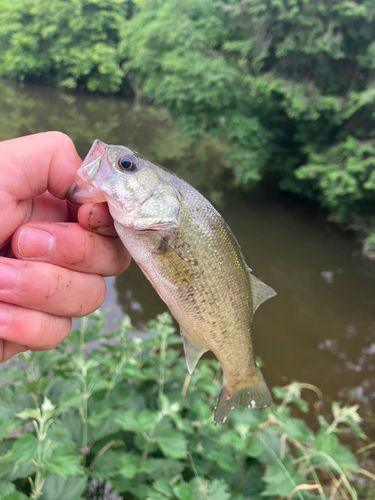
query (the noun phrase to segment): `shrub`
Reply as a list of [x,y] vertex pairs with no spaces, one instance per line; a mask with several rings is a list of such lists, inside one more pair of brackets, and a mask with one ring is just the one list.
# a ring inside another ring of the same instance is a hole
[[0,497],[4,500],[42,499],[47,500],[69,500],[107,498],[105,491],[111,490],[123,498],[149,500],[176,499],[254,500],[263,495],[267,498],[325,499],[335,489],[337,498],[358,498],[351,481],[359,470],[353,454],[339,442],[337,434],[350,427],[358,438],[365,438],[359,426],[358,406],[346,407],[333,402],[331,421],[319,417],[319,429],[315,434],[304,421],[291,417],[291,403],[303,411],[308,411],[308,405],[301,397],[301,388],[308,387],[319,393],[313,386],[295,383],[286,388],[275,388],[275,395],[283,402],[264,411],[239,409],[231,414],[227,425],[217,426],[213,425],[213,405],[219,391],[221,368],[216,360],[201,360],[192,377],[187,374],[184,360],[181,356],[181,339],[175,335],[170,316],[165,313],[150,323],[141,339],[126,317],[117,331],[103,333],[104,324],[103,313],[98,312],[82,320],[82,327],[70,335],[61,346],[50,352],[26,353],[18,357],[25,364],[21,369],[8,364],[2,375],[5,382],[0,398]]

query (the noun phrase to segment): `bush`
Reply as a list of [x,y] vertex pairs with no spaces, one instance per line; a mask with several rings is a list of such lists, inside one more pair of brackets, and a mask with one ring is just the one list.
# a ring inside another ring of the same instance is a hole
[[130,14],[130,2],[112,0],[77,0],[70,2],[58,0],[0,0],[0,41],[1,45],[0,74],[16,77],[21,80],[36,78],[50,84],[55,84],[70,88],[85,87],[90,91],[115,92],[120,89],[124,75],[117,52],[117,48],[121,26]]
[[315,433],[301,420],[291,417],[291,403],[306,412],[309,406],[301,397],[301,388],[308,387],[320,394],[313,386],[295,383],[286,388],[275,388],[275,395],[283,402],[264,411],[239,409],[231,414],[226,426],[213,425],[213,405],[219,391],[222,376],[218,361],[201,360],[193,375],[187,375],[184,359],[180,356],[181,339],[175,335],[170,316],[166,313],[151,322],[141,339],[126,317],[117,331],[103,333],[104,321],[102,313],[98,313],[83,319],[81,328],[70,335],[61,346],[49,352],[23,354],[17,358],[25,363],[23,368],[15,368],[8,364],[2,375],[6,384],[0,396],[0,499],[5,500],[22,500],[26,498],[48,500],[104,499],[110,490],[125,499],[228,500],[256,500],[262,495],[266,498],[324,499],[335,491],[335,498],[358,498],[351,481],[358,472],[358,464],[353,454],[338,441],[338,434],[350,428],[359,438],[365,438],[359,427],[358,406],[348,407],[333,402],[331,421],[319,416],[319,430]]
[[375,232],[371,232],[366,238],[364,242],[363,249],[364,254],[371,258],[375,260]]

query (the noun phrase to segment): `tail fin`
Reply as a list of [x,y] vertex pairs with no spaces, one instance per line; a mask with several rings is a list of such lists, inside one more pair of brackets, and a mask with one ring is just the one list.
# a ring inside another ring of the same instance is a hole
[[270,406],[272,403],[272,397],[266,383],[260,370],[257,367],[257,375],[251,380],[249,384],[235,391],[229,395],[224,384],[222,388],[219,397],[217,407],[215,411],[214,420],[215,425],[218,423],[224,423],[230,411],[235,409],[238,406],[243,406],[250,409],[262,408]]

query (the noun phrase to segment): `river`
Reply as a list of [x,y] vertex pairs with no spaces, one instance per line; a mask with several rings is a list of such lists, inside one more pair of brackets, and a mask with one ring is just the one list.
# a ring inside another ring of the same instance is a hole
[[[184,139],[163,110],[138,103],[130,103],[119,99],[66,93],[60,90],[30,85],[18,85],[13,82],[0,81],[0,140],[47,130],[61,130],[72,137],[81,156],[85,155],[95,137],[110,143],[125,145],[181,174],[210,198],[233,229],[252,272],[275,289],[279,295],[261,306],[255,317],[252,328],[255,354],[264,360],[263,371],[269,385],[285,385],[294,380],[314,384],[322,390],[327,401],[338,399],[361,403],[363,407],[375,410],[375,264],[362,257],[353,236],[326,222],[324,215],[314,206],[301,199],[256,191],[245,196],[236,192],[226,193],[212,182],[218,172],[225,172],[225,165],[221,163],[222,144],[207,139],[199,149]],[[111,308],[110,322],[128,312],[137,327],[141,328],[144,323],[167,308],[133,262],[123,275],[107,279],[108,291],[105,306]]]

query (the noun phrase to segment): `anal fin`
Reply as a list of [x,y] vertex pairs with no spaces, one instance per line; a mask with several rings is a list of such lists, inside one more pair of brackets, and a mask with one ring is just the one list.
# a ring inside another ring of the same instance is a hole
[[200,358],[207,350],[197,343],[185,335],[181,329],[181,335],[183,336],[183,340],[186,360],[187,367],[190,374],[192,374],[196,366],[196,365]]
[[259,279],[250,273],[250,277],[251,287],[252,292],[253,310],[253,315],[258,307],[264,302],[270,298],[274,297],[277,294],[274,289],[267,285]]

